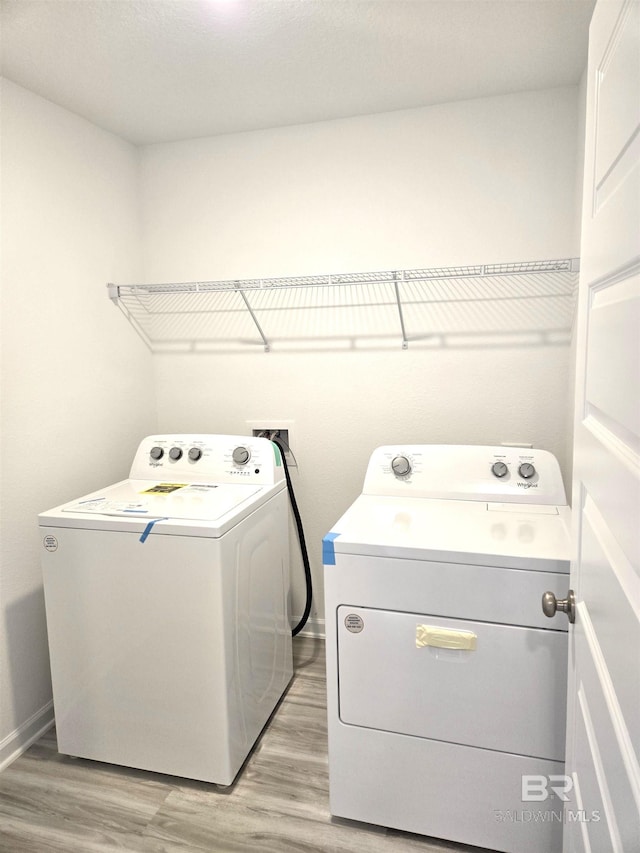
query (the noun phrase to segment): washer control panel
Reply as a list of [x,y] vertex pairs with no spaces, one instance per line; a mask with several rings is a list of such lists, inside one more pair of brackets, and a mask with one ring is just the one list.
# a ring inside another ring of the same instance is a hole
[[191,484],[196,483],[225,483],[242,482],[262,485],[277,483],[285,478],[280,450],[267,439],[254,437],[228,435],[170,434],[149,436],[143,439],[137,450],[130,473],[130,479],[142,479],[165,480],[169,483]]
[[371,456],[363,490],[364,494],[409,496],[556,505],[566,505],[566,498],[561,473],[556,458],[547,451],[496,446],[454,445],[397,445],[380,447]]

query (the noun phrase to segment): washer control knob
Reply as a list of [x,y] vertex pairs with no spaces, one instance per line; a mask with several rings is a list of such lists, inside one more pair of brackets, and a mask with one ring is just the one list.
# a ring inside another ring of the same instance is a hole
[[164,453],[163,447],[155,446],[150,449],[150,455],[151,459],[155,460],[159,460],[163,457]]
[[182,457],[183,453],[182,449],[178,447],[172,447],[169,452],[169,455],[172,460],[177,461]]
[[395,456],[391,463],[391,467],[395,476],[407,476],[411,471],[411,464],[408,458],[402,455]]
[[192,461],[197,461],[201,458],[202,454],[202,450],[197,447],[191,447],[188,452],[188,458]]
[[506,464],[502,461],[497,461],[492,464],[491,470],[494,475],[499,478],[502,478],[506,476],[508,472],[508,468]]
[[232,457],[234,462],[239,465],[244,465],[249,461],[250,457],[250,452],[248,448],[243,446],[238,446],[233,450]]
[[536,470],[533,464],[526,462],[519,465],[519,474],[525,479],[530,479],[536,474]]

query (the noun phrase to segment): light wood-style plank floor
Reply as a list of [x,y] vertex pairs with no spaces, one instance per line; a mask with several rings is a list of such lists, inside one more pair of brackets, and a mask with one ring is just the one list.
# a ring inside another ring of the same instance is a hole
[[406,853],[483,852],[479,849],[357,823],[332,819],[329,813],[324,642],[300,636],[294,640],[294,680],[233,786],[224,790],[208,784],[63,756],[58,753],[54,729],[49,732],[0,775],[0,852],[5,853],[199,853],[203,851],[227,853]]

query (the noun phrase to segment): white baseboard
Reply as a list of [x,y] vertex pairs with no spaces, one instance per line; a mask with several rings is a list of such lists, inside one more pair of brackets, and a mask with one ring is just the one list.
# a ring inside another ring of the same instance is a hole
[[53,701],[49,702],[36,712],[16,729],[0,741],[0,772],[18,758],[40,737],[54,724]]
[[325,639],[325,619],[312,618],[310,617],[304,627],[298,635],[298,636],[302,636]]

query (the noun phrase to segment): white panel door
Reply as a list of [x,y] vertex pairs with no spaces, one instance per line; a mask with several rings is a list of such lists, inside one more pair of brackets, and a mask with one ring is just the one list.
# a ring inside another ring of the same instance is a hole
[[635,0],[598,0],[590,29],[584,190],[579,304],[573,500],[576,552],[571,571],[571,583],[576,595],[576,620],[570,632],[569,703],[567,738],[567,773],[573,775],[574,793],[565,806],[564,853],[638,853],[640,849],[640,228],[640,4]]

